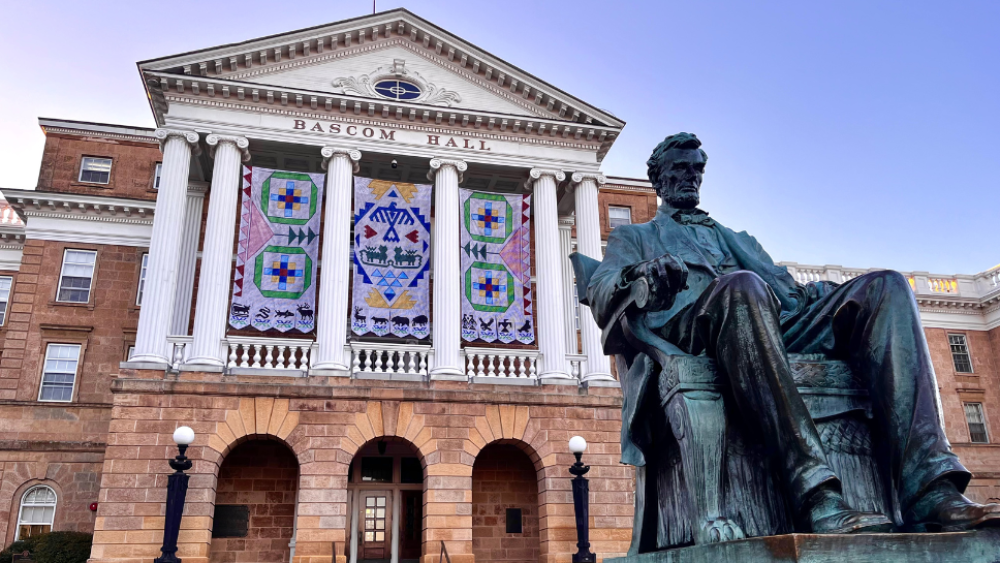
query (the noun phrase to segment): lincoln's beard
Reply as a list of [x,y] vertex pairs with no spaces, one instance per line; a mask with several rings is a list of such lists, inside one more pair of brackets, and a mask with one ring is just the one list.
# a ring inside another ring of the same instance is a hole
[[689,192],[675,192],[667,196],[663,197],[664,201],[673,207],[679,209],[690,209],[696,207],[700,201],[700,194],[697,192]]

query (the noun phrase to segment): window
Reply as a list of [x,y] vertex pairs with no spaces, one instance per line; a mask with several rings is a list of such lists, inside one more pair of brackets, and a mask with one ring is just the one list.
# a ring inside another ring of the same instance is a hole
[[400,461],[401,483],[414,483],[418,484],[423,482],[423,470],[419,459],[414,457],[403,457]]
[[362,482],[380,482],[391,483],[393,480],[393,458],[389,457],[363,457],[361,465],[361,478]]
[[411,83],[395,80],[382,80],[375,84],[374,88],[377,94],[390,99],[403,100],[412,100],[417,98],[421,95],[421,91],[419,87]]
[[621,207],[609,206],[608,210],[609,216],[609,225],[612,230],[620,226],[631,224],[631,209],[627,207]]
[[162,163],[156,163],[155,168],[153,183],[153,189],[159,189],[160,185],[161,173],[162,167]]
[[78,181],[88,183],[105,184],[109,183],[112,164],[112,159],[106,158],[83,157]]
[[148,261],[149,255],[148,253],[143,253],[141,260],[141,264],[136,301],[136,306],[141,306],[142,302],[144,287],[146,279]]
[[48,486],[40,485],[31,488],[23,495],[18,516],[18,525],[15,540],[20,540],[51,531],[57,502],[56,493]]
[[68,402],[72,400],[81,346],[77,344],[48,344],[46,352],[42,382],[39,397],[40,401]]
[[95,251],[65,250],[57,298],[58,302],[81,303],[89,303],[90,293],[97,253]]
[[956,372],[961,373],[973,373],[973,369],[967,343],[966,336],[962,334],[949,334],[948,337],[950,347]]
[[970,435],[970,441],[974,443],[989,443],[982,403],[964,403],[964,408]]
[[9,296],[12,284],[12,277],[6,276],[0,276],[0,326],[4,325],[6,318],[6,314],[9,300]]

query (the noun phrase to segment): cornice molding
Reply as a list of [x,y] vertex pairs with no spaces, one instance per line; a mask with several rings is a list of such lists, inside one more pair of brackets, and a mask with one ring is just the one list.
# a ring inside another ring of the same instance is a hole
[[100,221],[118,223],[152,224],[155,208],[155,201],[118,198],[110,198],[70,193],[41,192],[25,190],[6,190],[4,195],[9,203],[24,217],[69,218],[86,221]]

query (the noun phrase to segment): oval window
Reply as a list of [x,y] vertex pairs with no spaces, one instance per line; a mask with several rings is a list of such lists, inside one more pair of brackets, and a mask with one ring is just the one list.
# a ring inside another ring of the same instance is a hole
[[395,80],[383,80],[375,84],[374,88],[377,93],[387,98],[399,100],[412,100],[418,98],[422,92],[419,87],[411,83]]

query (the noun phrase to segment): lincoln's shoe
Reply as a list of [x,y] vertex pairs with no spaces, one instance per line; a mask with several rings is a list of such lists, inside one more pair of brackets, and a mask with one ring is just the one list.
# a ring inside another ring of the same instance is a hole
[[964,531],[987,526],[1000,526],[1000,503],[979,504],[970,500],[960,493],[954,484],[949,479],[939,479],[928,491],[906,514],[904,527],[906,531],[917,532],[949,532]]
[[828,487],[822,487],[812,495],[805,509],[805,517],[810,524],[811,532],[815,534],[881,533],[892,531],[893,523],[883,514],[865,512],[853,510],[844,500],[840,493]]

